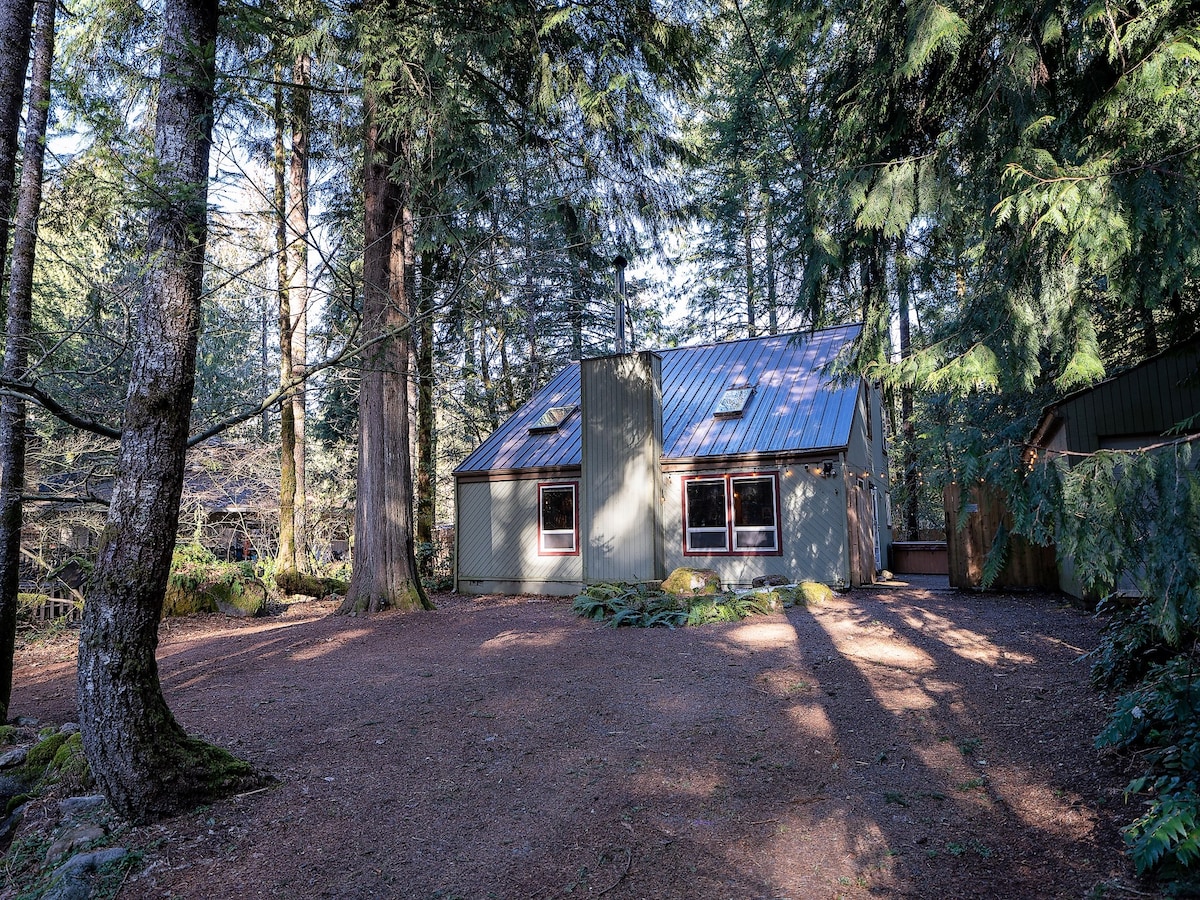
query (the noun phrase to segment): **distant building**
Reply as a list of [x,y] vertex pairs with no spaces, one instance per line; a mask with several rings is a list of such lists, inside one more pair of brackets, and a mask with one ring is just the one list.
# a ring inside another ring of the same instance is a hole
[[769,336],[709,345],[615,355],[571,363],[456,468],[456,589],[470,593],[500,592],[575,593],[587,582],[656,582],[678,566],[714,569],[726,585],[749,585],[756,577],[774,575],[846,585],[869,584],[886,560],[891,537],[885,443],[879,391],[859,377],[835,378],[827,369],[862,331],[856,324],[793,335]]
[[[1144,450],[1185,435],[1200,435],[1200,334],[1131,368],[1087,388],[1067,395],[1046,407],[1031,439],[1034,447],[1053,452],[1088,454],[1101,450]],[[1085,594],[1069,562],[1059,567],[1059,588],[1079,598]],[[1122,588],[1133,589],[1128,582]]]

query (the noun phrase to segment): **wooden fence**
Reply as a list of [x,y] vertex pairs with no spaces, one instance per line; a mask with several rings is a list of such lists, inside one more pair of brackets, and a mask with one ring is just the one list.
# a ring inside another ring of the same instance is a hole
[[[984,485],[978,485],[972,488],[967,499],[963,529],[958,528],[963,499],[960,485],[952,483],[944,491],[949,577],[951,586],[962,588],[979,588],[982,584],[984,566],[1001,524],[1007,529],[1011,527],[1011,519],[1002,496],[996,491]],[[991,587],[996,588],[1055,589],[1060,585],[1054,548],[1034,545],[1022,538],[1009,536],[1003,568]]]

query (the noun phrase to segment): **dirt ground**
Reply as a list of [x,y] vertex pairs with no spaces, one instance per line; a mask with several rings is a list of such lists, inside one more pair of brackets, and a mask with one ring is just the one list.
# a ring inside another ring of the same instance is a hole
[[[160,657],[166,697],[185,728],[230,749],[280,779],[276,787],[122,834],[122,844],[146,850],[144,860],[118,892],[121,898],[638,898],[694,900],[855,897],[1000,898],[1131,896],[1136,892],[1117,829],[1137,814],[1121,797],[1128,775],[1091,747],[1104,719],[1104,699],[1089,688],[1087,663],[1076,660],[1096,643],[1099,624],[1056,596],[975,594],[908,588],[859,590],[822,605],[732,624],[680,629],[617,630],[575,617],[567,599],[437,597],[437,612],[363,620],[334,617],[328,604],[296,604],[280,616],[252,621],[207,617],[164,624]],[[74,718],[73,654],[63,645],[21,652],[12,712],[58,723]]]

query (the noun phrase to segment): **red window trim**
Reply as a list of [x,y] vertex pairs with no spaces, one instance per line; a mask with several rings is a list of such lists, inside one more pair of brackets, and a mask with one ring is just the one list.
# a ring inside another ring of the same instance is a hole
[[[536,517],[537,525],[537,556],[576,556],[580,555],[579,502],[579,481],[554,481],[552,482],[537,482],[537,493]],[[542,496],[544,488],[570,488],[572,493],[574,520],[574,550],[555,550],[545,549],[543,545]]]
[[[779,471],[763,471],[737,472],[719,474],[698,474],[681,476],[681,494],[682,550],[685,557],[729,556],[744,557],[782,556],[782,524]],[[765,478],[772,478],[775,504],[775,548],[767,550],[735,549],[732,481],[736,479]],[[691,550],[688,545],[687,486],[690,481],[723,481],[725,489],[726,521],[726,550],[706,549]]]

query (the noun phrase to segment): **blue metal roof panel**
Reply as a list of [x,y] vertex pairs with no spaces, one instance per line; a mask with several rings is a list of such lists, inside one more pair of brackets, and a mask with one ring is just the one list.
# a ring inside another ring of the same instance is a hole
[[551,407],[580,404],[580,387],[579,366],[578,362],[568,365],[521,407],[456,468],[456,472],[487,471],[581,465],[581,419],[578,412],[571,415],[554,432],[530,434],[528,429]]
[[[778,335],[714,344],[656,351],[662,356],[663,456],[667,459],[777,452],[795,452],[847,446],[859,389],[857,380],[836,384],[824,369],[862,331],[859,324],[790,335]],[[461,472],[581,465],[580,415],[573,414],[555,433],[530,435],[528,429],[550,407],[580,403],[580,365],[573,362],[535,395],[455,470]],[[716,418],[712,415],[726,388],[746,383],[758,386],[740,418]]]

